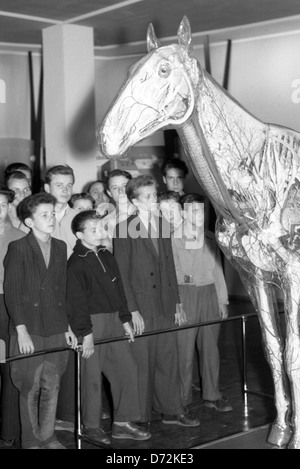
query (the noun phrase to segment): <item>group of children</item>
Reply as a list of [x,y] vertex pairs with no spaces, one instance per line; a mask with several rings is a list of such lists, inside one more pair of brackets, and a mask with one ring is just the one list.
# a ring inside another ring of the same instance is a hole
[[[188,410],[192,393],[194,349],[197,344],[202,380],[202,395],[206,405],[222,412],[232,409],[219,391],[218,325],[147,335],[137,340],[135,336],[168,328],[226,317],[228,298],[218,251],[212,234],[204,231],[204,204],[197,194],[183,195],[184,174],[171,164],[164,175],[166,185],[172,184],[158,202],[157,183],[152,176],[133,177],[126,171],[114,170],[108,176],[106,199],[99,194],[99,180],[88,197],[85,193],[72,198],[74,175],[69,166],[55,166],[46,173],[43,192],[23,197],[17,206],[17,216],[25,231],[14,228],[10,217],[12,204],[16,193],[4,185],[0,187],[0,303],[1,333],[11,356],[66,346],[75,349],[80,342],[82,349],[82,418],[84,434],[108,447],[110,440],[102,427],[102,372],[109,380],[113,406],[112,438],[146,440],[150,438],[149,424],[153,410],[162,415],[162,423],[192,427],[200,426],[199,419],[191,416]],[[70,351],[49,353],[12,361],[10,375],[7,365],[1,365],[2,406],[2,431],[5,424],[8,395],[3,391],[11,386],[19,399],[22,448],[41,449],[64,449],[55,436],[55,422],[59,399],[69,399],[75,390],[66,385],[64,392],[60,388],[70,363]],[[126,335],[129,340],[113,341],[95,347],[95,340],[118,337]],[[1,438],[13,441],[14,436],[1,431]]]

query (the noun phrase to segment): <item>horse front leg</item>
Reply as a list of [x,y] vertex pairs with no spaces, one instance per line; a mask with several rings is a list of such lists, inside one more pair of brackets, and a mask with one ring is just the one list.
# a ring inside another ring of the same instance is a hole
[[292,425],[293,427],[293,437],[288,446],[289,449],[300,449],[300,348],[299,325],[300,284],[300,273],[298,276],[299,268],[295,269],[294,270],[290,264],[290,274],[285,282],[283,291],[284,295],[286,319],[286,341],[285,358],[287,371],[290,381],[293,405]]
[[255,296],[259,317],[265,354],[268,362],[270,366],[273,379],[275,396],[275,406],[277,411],[277,415],[276,419],[272,425],[267,440],[271,444],[282,448],[287,446],[291,438],[292,431],[289,420],[290,414],[290,402],[287,381],[287,377],[284,365],[283,347],[283,343],[281,335],[277,305],[274,301],[274,293],[272,288],[265,282],[258,280],[253,289]]

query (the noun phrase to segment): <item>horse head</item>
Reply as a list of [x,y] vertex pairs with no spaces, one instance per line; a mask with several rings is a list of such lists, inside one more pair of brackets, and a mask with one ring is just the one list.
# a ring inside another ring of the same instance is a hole
[[126,80],[105,118],[103,123],[97,134],[97,139],[106,157],[122,156],[128,149],[139,141],[151,135],[158,130],[169,127],[179,127],[192,115],[195,103],[194,92],[194,84],[198,78],[199,70],[196,59],[191,56],[192,45],[190,25],[188,19],[184,17],[178,29],[178,44],[161,47],[154,31],[153,24],[149,25],[147,33],[147,44],[148,54],[131,67]]

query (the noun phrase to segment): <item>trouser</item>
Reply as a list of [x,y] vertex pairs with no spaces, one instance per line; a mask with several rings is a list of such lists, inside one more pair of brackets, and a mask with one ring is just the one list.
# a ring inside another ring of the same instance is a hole
[[[61,375],[65,369],[67,362],[67,356],[66,352],[56,352],[39,356],[24,358],[12,362],[11,367],[11,376],[14,384],[20,393],[21,436],[22,448],[28,448],[56,440],[54,433],[55,421],[58,394]],[[36,351],[66,346],[65,334],[59,334],[46,338],[30,335]],[[12,356],[19,354],[17,336],[11,336],[10,347],[10,352]]]
[[[21,428],[20,427],[19,396],[19,392],[13,384],[11,379],[10,370],[10,363],[0,363],[1,390],[0,397],[1,416],[0,437],[4,440],[18,440],[20,437]],[[9,345],[9,336],[8,331],[9,319],[4,301],[4,295],[0,295],[0,339],[4,341],[6,348],[6,357],[9,357],[8,343]]]
[[[221,399],[222,395],[219,389],[219,375],[220,361],[218,343],[220,328],[220,324],[217,324],[182,330],[177,332],[180,370],[181,392],[182,401],[185,406],[192,402],[192,392],[193,370],[195,345],[198,353],[199,363],[199,372],[201,377],[202,393],[203,400],[216,400]],[[187,324],[218,320],[220,319],[218,301],[214,284],[200,287],[189,285],[179,285],[179,291],[182,302],[187,318]]]
[[76,419],[75,415],[76,405],[76,379],[75,366],[76,354],[71,350],[66,352],[68,356],[68,360],[66,370],[63,375],[61,379],[59,394],[58,398],[57,413],[57,418],[61,420],[70,422],[75,423]]
[[[102,372],[106,377],[110,384],[113,406],[113,420],[119,422],[137,421],[141,420],[138,384],[138,368],[132,353],[132,344],[127,341],[117,341],[100,345],[96,345],[94,353],[90,358],[82,360],[82,421],[85,426],[93,428],[98,428],[101,423],[102,405]],[[110,313],[108,314],[99,314],[91,316],[93,327],[94,341],[108,338],[124,336],[124,329],[117,313]]]
[[[139,389],[142,417],[142,421],[150,421],[153,410],[163,414],[176,415],[182,412],[183,408],[181,402],[180,393],[179,368],[176,332],[169,332],[140,338],[135,340],[133,347],[134,355],[138,364],[139,374]],[[167,318],[161,316],[145,320],[145,332],[153,331],[175,327],[175,322]]]

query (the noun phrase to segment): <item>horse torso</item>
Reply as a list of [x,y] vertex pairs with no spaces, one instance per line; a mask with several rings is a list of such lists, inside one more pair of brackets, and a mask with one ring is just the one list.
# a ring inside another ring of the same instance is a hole
[[[225,239],[224,234],[229,226],[234,226],[235,240],[235,251],[241,254],[259,268],[271,271],[278,268],[278,262],[287,262],[291,255],[296,255],[299,246],[297,240],[300,229],[300,134],[290,129],[261,122],[247,112],[218,86],[206,73],[202,71],[202,77],[195,89],[195,111],[189,122],[179,132],[200,180],[220,217],[226,225],[226,230],[221,230],[223,243]],[[240,242],[242,249],[236,247]]]

